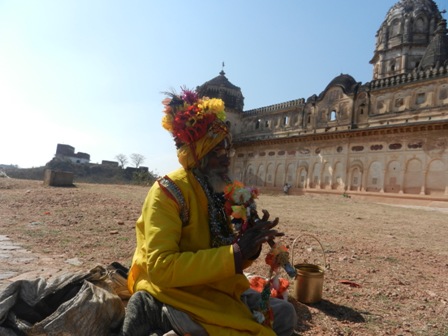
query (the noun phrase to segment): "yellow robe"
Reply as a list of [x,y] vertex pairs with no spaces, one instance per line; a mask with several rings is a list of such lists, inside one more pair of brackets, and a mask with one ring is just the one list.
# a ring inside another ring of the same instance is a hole
[[131,291],[145,290],[159,300],[187,313],[205,328],[210,335],[217,336],[221,335],[226,336],[246,334],[259,335],[275,335],[273,330],[256,322],[247,306],[240,299],[241,293],[250,287],[245,275],[235,273],[233,250],[232,246],[224,246],[217,248],[210,248],[210,237],[208,221],[207,198],[202,188],[191,172],[182,168],[168,175],[181,190],[189,210],[189,223],[183,227],[179,214],[180,210],[178,204],[164,192],[156,182],[150,190],[143,206],[142,213],[136,224],[137,244],[128,281],[128,285]]

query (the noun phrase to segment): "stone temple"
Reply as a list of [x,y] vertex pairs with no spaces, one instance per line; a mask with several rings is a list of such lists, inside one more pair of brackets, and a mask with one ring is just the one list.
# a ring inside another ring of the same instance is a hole
[[372,81],[362,84],[348,74],[342,74],[333,79],[320,94],[250,110],[244,110],[244,98],[240,88],[230,83],[222,70],[219,75],[197,88],[201,94],[211,97],[219,97],[225,101],[227,114],[231,124],[236,153],[232,163],[233,176],[249,185],[259,186],[264,190],[280,190],[285,183],[291,185],[290,193],[319,191],[383,193],[426,195],[448,199],[448,41],[446,21],[436,3],[431,0],[401,0],[391,7],[380,26],[375,37],[376,45],[370,62],[373,67]]

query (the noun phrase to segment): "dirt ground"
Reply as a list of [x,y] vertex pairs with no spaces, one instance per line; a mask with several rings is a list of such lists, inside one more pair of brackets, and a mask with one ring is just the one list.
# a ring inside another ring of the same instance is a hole
[[[305,262],[325,266],[322,301],[311,304],[302,304],[290,298],[296,307],[298,315],[297,335],[448,335],[448,202],[434,202],[435,207],[408,205],[404,206],[403,202],[366,199],[357,196],[323,195],[288,196],[280,194],[262,194],[258,201],[258,209],[267,209],[273,217],[280,217],[279,227],[287,235],[282,239],[290,249],[294,264]],[[0,280],[1,286],[17,279],[38,276],[52,277],[55,273],[90,269],[98,264],[107,265],[115,260],[129,266],[135,242],[134,226],[148,187],[80,184],[72,188],[43,187],[42,182],[1,178],[0,183],[0,234],[23,247],[30,257],[14,260],[1,256],[0,272],[11,272],[15,277]],[[267,276],[267,268],[262,257],[249,270],[252,274]],[[292,282],[288,294],[297,293]]]

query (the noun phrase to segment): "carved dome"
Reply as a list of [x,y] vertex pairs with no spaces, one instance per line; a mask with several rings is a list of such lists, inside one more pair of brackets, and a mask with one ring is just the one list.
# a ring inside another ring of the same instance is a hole
[[219,98],[223,100],[225,104],[226,111],[231,111],[242,112],[244,107],[244,98],[242,94],[241,89],[230,82],[225,75],[225,71],[221,71],[219,75],[212,79],[197,87],[197,90],[200,96],[206,96],[212,98]]
[[334,78],[327,86],[325,90],[326,92],[330,87],[337,86],[341,87],[345,93],[352,93],[357,83],[353,77],[347,74],[340,74],[340,75]]
[[419,69],[424,70],[435,67],[438,68],[446,64],[448,60],[448,40],[446,24],[446,20],[442,19],[439,23],[434,37],[430,43],[419,65]]
[[430,42],[435,35],[437,26],[443,18],[436,4],[433,0],[401,0],[390,8],[376,35],[376,45],[373,58],[370,63],[374,65],[373,74],[373,79],[380,79],[396,75],[408,73],[417,68]]
[[382,25],[386,25],[394,19],[400,17],[406,17],[417,18],[423,15],[427,17],[435,17],[439,20],[442,18],[437,5],[433,0],[401,0],[390,8]]
[[[339,76],[335,77],[319,95],[316,100],[321,100],[324,96],[327,91],[333,87],[337,86],[341,88],[345,94],[351,94],[355,91],[358,84],[355,79],[351,76],[347,74],[342,74],[342,72]],[[311,97],[309,97],[307,102],[310,102],[314,99]]]

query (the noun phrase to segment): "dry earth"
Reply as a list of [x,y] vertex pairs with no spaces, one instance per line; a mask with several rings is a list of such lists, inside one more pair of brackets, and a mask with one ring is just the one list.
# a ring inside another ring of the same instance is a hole
[[[354,196],[347,198],[340,195],[317,195],[291,196],[262,194],[258,202],[259,208],[268,209],[272,217],[280,217],[279,228],[286,233],[284,241],[289,247],[295,263],[306,261],[321,265],[326,264],[322,301],[307,305],[295,302],[299,321],[296,334],[304,335],[448,335],[448,202],[434,202],[435,207],[411,205],[404,207],[395,200],[395,204],[385,204],[387,200],[369,200]],[[0,286],[15,280],[40,276],[50,277],[60,272],[88,270],[98,264],[107,265],[115,260],[129,266],[135,241],[134,226],[148,187],[80,184],[72,188],[44,187],[41,182],[1,178],[0,183],[0,247],[3,241],[4,250],[0,250]],[[262,257],[249,271],[259,275],[266,275],[267,269]],[[292,284],[288,293],[294,293]]]

